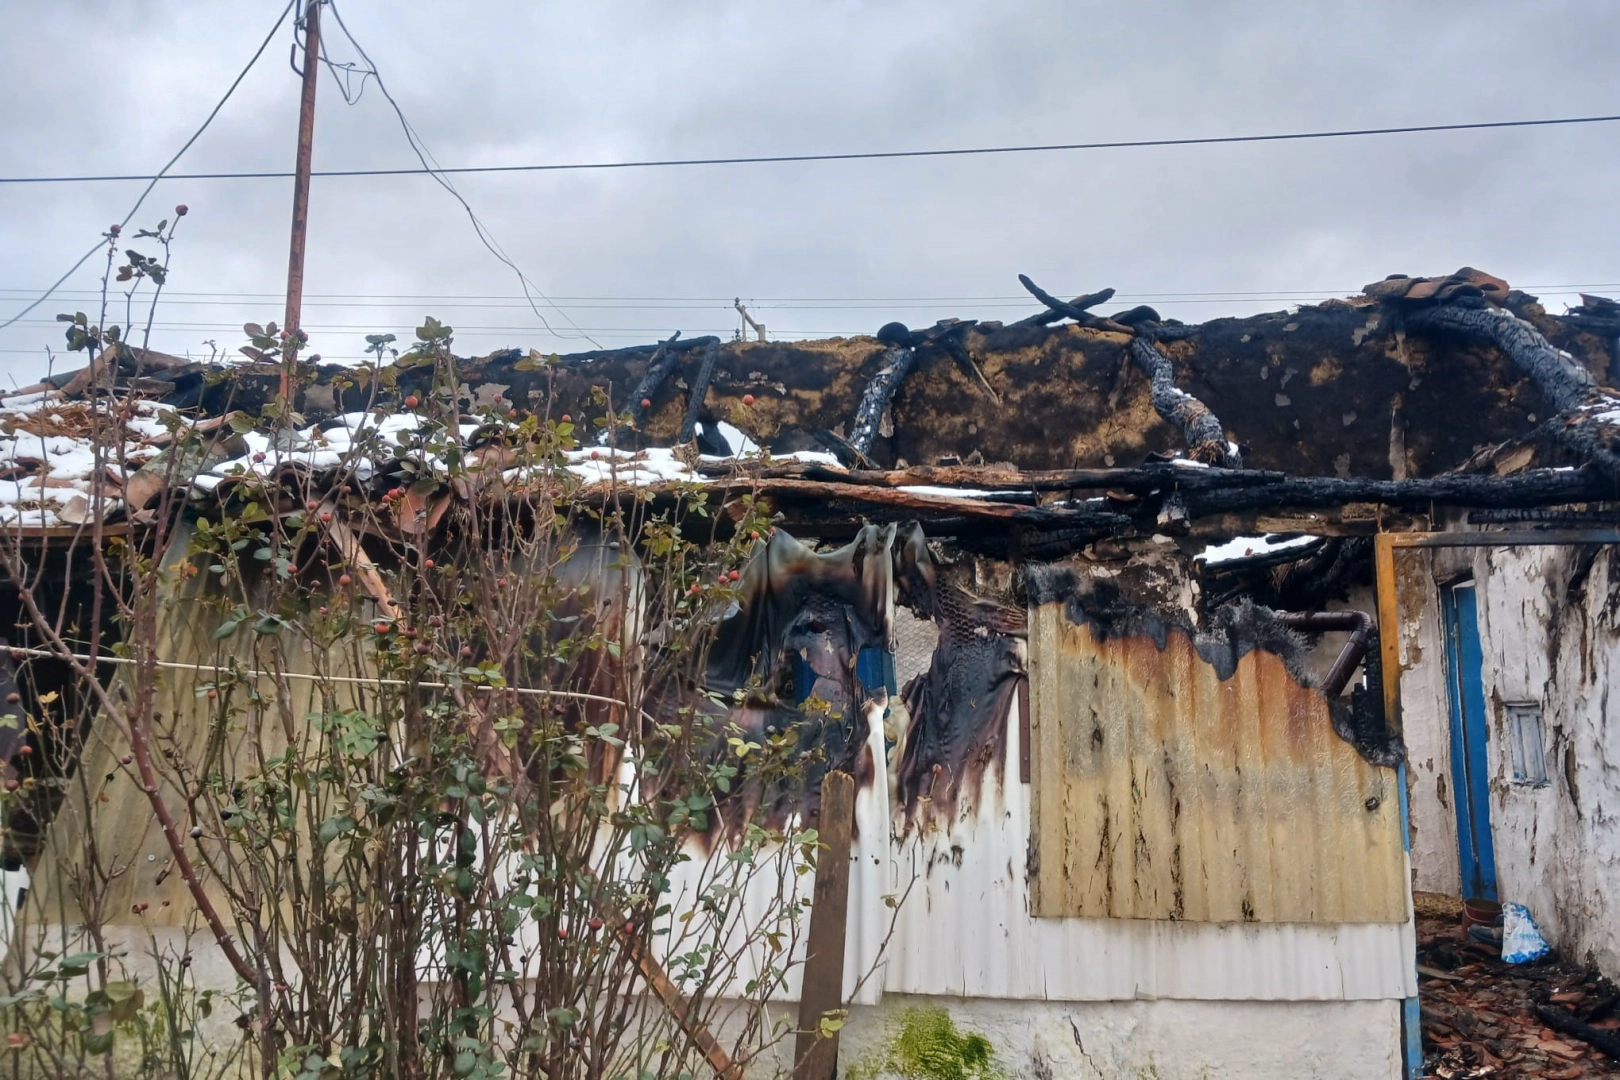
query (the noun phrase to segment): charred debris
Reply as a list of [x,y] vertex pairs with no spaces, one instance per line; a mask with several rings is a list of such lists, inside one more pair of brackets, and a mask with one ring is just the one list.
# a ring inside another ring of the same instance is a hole
[[[674,451],[691,474],[638,484],[650,502],[679,500],[699,482],[712,499],[748,495],[766,504],[784,532],[837,546],[872,526],[903,526],[895,570],[900,604],[942,627],[938,674],[903,694],[910,709],[950,714],[952,668],[985,670],[973,689],[1009,702],[1023,676],[1019,650],[1026,604],[1057,602],[1098,636],[1186,634],[1206,661],[1227,672],[1252,648],[1279,653],[1302,683],[1319,686],[1332,703],[1335,729],[1373,763],[1393,764],[1401,754],[1375,700],[1351,675],[1377,659],[1370,616],[1325,610],[1371,580],[1371,534],[1381,531],[1614,524],[1620,501],[1620,396],[1610,389],[1620,368],[1620,304],[1596,296],[1557,316],[1498,278],[1467,268],[1442,278],[1389,277],[1355,297],[1284,312],[1185,325],[1144,306],[1100,316],[1112,289],[1064,300],[1019,277],[1041,311],[1013,323],[951,319],[921,330],[891,322],[872,337],[789,343],[672,337],[647,346],[549,357],[509,350],[458,362],[462,409],[600,419],[601,443],[616,452]],[[143,397],[212,420],[258,413],[277,393],[279,372],[266,365],[207,365],[131,349],[24,390],[64,401]],[[387,380],[357,378],[354,369],[316,363],[304,367],[296,407],[307,423],[427,394],[433,371],[397,366]],[[962,717],[939,747],[914,746],[899,772],[903,803],[914,801],[942,756],[994,752],[994,717]],[[157,496],[135,473],[118,492],[135,528]],[[1318,679],[1304,658],[1322,633],[1344,643],[1330,671]],[[1201,557],[1209,546],[1238,537],[1273,538],[1219,560]],[[231,425],[218,423],[217,457],[240,454]],[[386,490],[397,478],[379,469],[362,499]],[[574,499],[615,498],[586,484]]]

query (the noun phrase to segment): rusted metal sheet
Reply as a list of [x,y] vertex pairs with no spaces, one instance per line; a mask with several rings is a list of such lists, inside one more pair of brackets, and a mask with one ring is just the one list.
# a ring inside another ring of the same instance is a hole
[[1018,783],[1011,763],[1021,756],[1020,719],[1009,715],[1007,762],[987,768],[980,799],[961,808],[948,826],[897,835],[893,849],[893,895],[907,897],[897,912],[869,907],[852,916],[852,930],[875,917],[885,929],[894,918],[894,933],[885,957],[883,988],[886,993],[1052,1001],[1123,1001],[1162,998],[1213,1001],[1338,1001],[1406,998],[1417,993],[1412,923],[1216,923],[1164,920],[1033,917],[1030,902],[1031,785]]
[[1368,764],[1332,732],[1326,699],[1293,679],[1280,656],[1258,649],[1243,655],[1230,679],[1222,680],[1185,634],[1170,630],[1162,648],[1144,635],[1100,640],[1053,604],[1034,608],[1031,620],[1032,737],[1034,749],[1033,838],[1038,870],[1031,883],[1033,914],[1207,922],[1330,923],[1406,922],[1407,890],[1395,773]]

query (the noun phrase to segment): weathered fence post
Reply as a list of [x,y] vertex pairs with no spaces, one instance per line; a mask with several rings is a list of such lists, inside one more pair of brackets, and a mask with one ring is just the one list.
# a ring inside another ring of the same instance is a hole
[[842,1009],[850,864],[855,798],[854,779],[847,773],[831,770],[823,778],[818,832],[822,849],[818,858],[799,1009],[793,1080],[832,1080],[836,1070],[839,1038],[836,1029],[823,1036],[822,1017]]

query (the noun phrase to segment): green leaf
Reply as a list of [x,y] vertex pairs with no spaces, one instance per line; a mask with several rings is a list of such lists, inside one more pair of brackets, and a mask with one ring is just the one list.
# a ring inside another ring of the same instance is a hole
[[235,634],[240,624],[239,620],[232,619],[221,623],[213,635],[214,640],[222,640]]
[[325,820],[320,824],[318,832],[319,838],[322,845],[330,844],[340,836],[354,830],[356,826],[355,819],[349,815],[342,815]]

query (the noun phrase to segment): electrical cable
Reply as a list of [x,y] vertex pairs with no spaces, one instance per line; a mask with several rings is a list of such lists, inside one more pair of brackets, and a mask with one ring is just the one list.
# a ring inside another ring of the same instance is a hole
[[[1245,144],[1412,134],[1583,125],[1620,121],[1620,114],[1505,121],[1472,122],[1247,135],[1174,138],[893,151],[777,155],[487,166],[438,167],[400,168],[317,170],[311,175],[325,177],[368,177],[391,176],[547,172],[702,166],[861,161],[1056,152]],[[0,184],[88,183],[150,179],[141,174],[0,177]],[[287,171],[249,171],[178,174],[169,179],[205,180],[290,178],[295,174]]]
[[[256,64],[298,0],[289,0],[270,32],[201,125],[167,163],[154,175],[149,178],[149,182],[130,210],[119,224],[119,230],[127,226],[158,182],[166,176],[168,172],[207,129],[248,73]],[[99,240],[45,292],[15,315],[0,323],[0,331],[11,326],[45,301],[92,256],[103,248],[104,238]]]
[[446,170],[440,168],[386,86],[376,65],[348,29],[334,0],[327,0],[327,5],[342,32],[367,66],[381,93],[395,112],[410,145],[425,171],[462,206],[483,245],[515,274],[533,313],[552,336],[562,338],[570,336],[557,333],[535,303],[531,291],[538,295],[582,337],[598,348],[603,347],[581,329],[567,313],[538,288],[504,251],[467,201],[444,175]]

